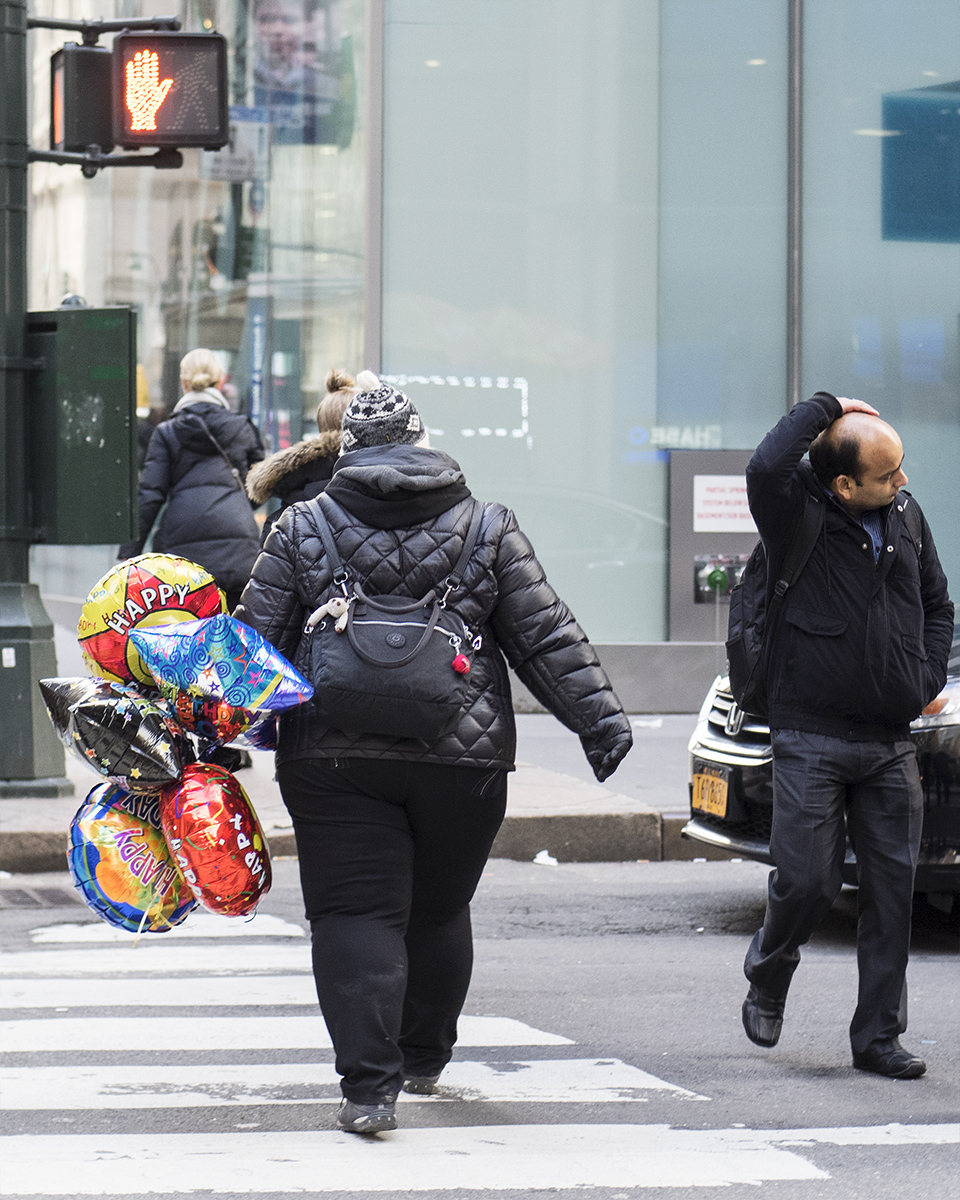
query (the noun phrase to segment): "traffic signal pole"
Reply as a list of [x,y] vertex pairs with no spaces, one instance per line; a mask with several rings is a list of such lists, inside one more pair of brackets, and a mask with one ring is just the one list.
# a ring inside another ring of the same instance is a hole
[[27,289],[27,12],[25,0],[0,0],[0,273],[0,460],[4,474],[0,486],[0,796],[48,797],[73,794],[73,787],[65,777],[63,749],[54,733],[35,682],[40,677],[57,675],[52,622],[43,606],[37,586],[29,584],[29,548],[36,532],[31,527],[27,482],[27,373],[38,366],[24,356]]

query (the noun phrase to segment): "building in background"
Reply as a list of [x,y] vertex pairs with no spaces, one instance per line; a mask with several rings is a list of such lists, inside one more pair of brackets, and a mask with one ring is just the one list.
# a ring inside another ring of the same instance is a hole
[[[219,29],[230,41],[232,143],[220,153],[187,151],[182,171],[104,171],[89,182],[74,167],[32,166],[31,308],[54,307],[65,292],[136,307],[148,404],[172,406],[182,353],[204,344],[221,354],[237,401],[276,449],[308,432],[330,366],[378,369],[410,394],[429,424],[432,444],[460,460],[474,493],[513,505],[555,584],[590,633],[629,706],[653,711],[695,707],[718,663],[719,610],[697,643],[671,637],[671,587],[704,600],[704,554],[670,572],[670,451],[750,449],[793,400],[820,388],[869,400],[902,432],[911,482],[940,536],[939,553],[956,586],[960,578],[957,464],[960,458],[960,8],[950,0],[371,0],[189,0],[179,8],[185,29]],[[113,550],[39,548],[34,551],[35,575],[47,594],[82,596]],[[153,16],[173,6],[132,0],[49,0],[44,16]],[[47,137],[46,63],[63,36],[35,31],[34,145]]]

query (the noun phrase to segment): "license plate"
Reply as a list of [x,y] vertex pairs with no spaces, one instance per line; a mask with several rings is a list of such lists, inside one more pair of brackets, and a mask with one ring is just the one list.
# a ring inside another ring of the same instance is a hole
[[704,764],[698,764],[700,769],[693,775],[691,803],[694,809],[722,818],[726,816],[728,796],[728,773],[722,768],[709,767]]

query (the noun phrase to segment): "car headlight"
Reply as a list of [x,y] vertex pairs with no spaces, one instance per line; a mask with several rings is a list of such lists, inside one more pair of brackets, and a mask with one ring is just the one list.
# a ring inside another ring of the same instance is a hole
[[924,708],[920,717],[912,723],[914,728],[926,728],[944,725],[960,724],[960,681],[949,683],[939,695],[929,704]]

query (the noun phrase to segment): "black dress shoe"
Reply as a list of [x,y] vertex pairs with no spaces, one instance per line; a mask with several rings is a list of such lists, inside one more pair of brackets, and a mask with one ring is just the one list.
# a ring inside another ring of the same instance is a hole
[[916,1079],[926,1072],[926,1064],[922,1059],[900,1046],[897,1038],[888,1043],[869,1048],[865,1053],[853,1055],[853,1066],[857,1069],[871,1072],[895,1079]]
[[780,1037],[785,1001],[785,996],[778,996],[752,984],[742,1007],[742,1018],[744,1029],[749,1039],[756,1044],[768,1048],[776,1045]]

